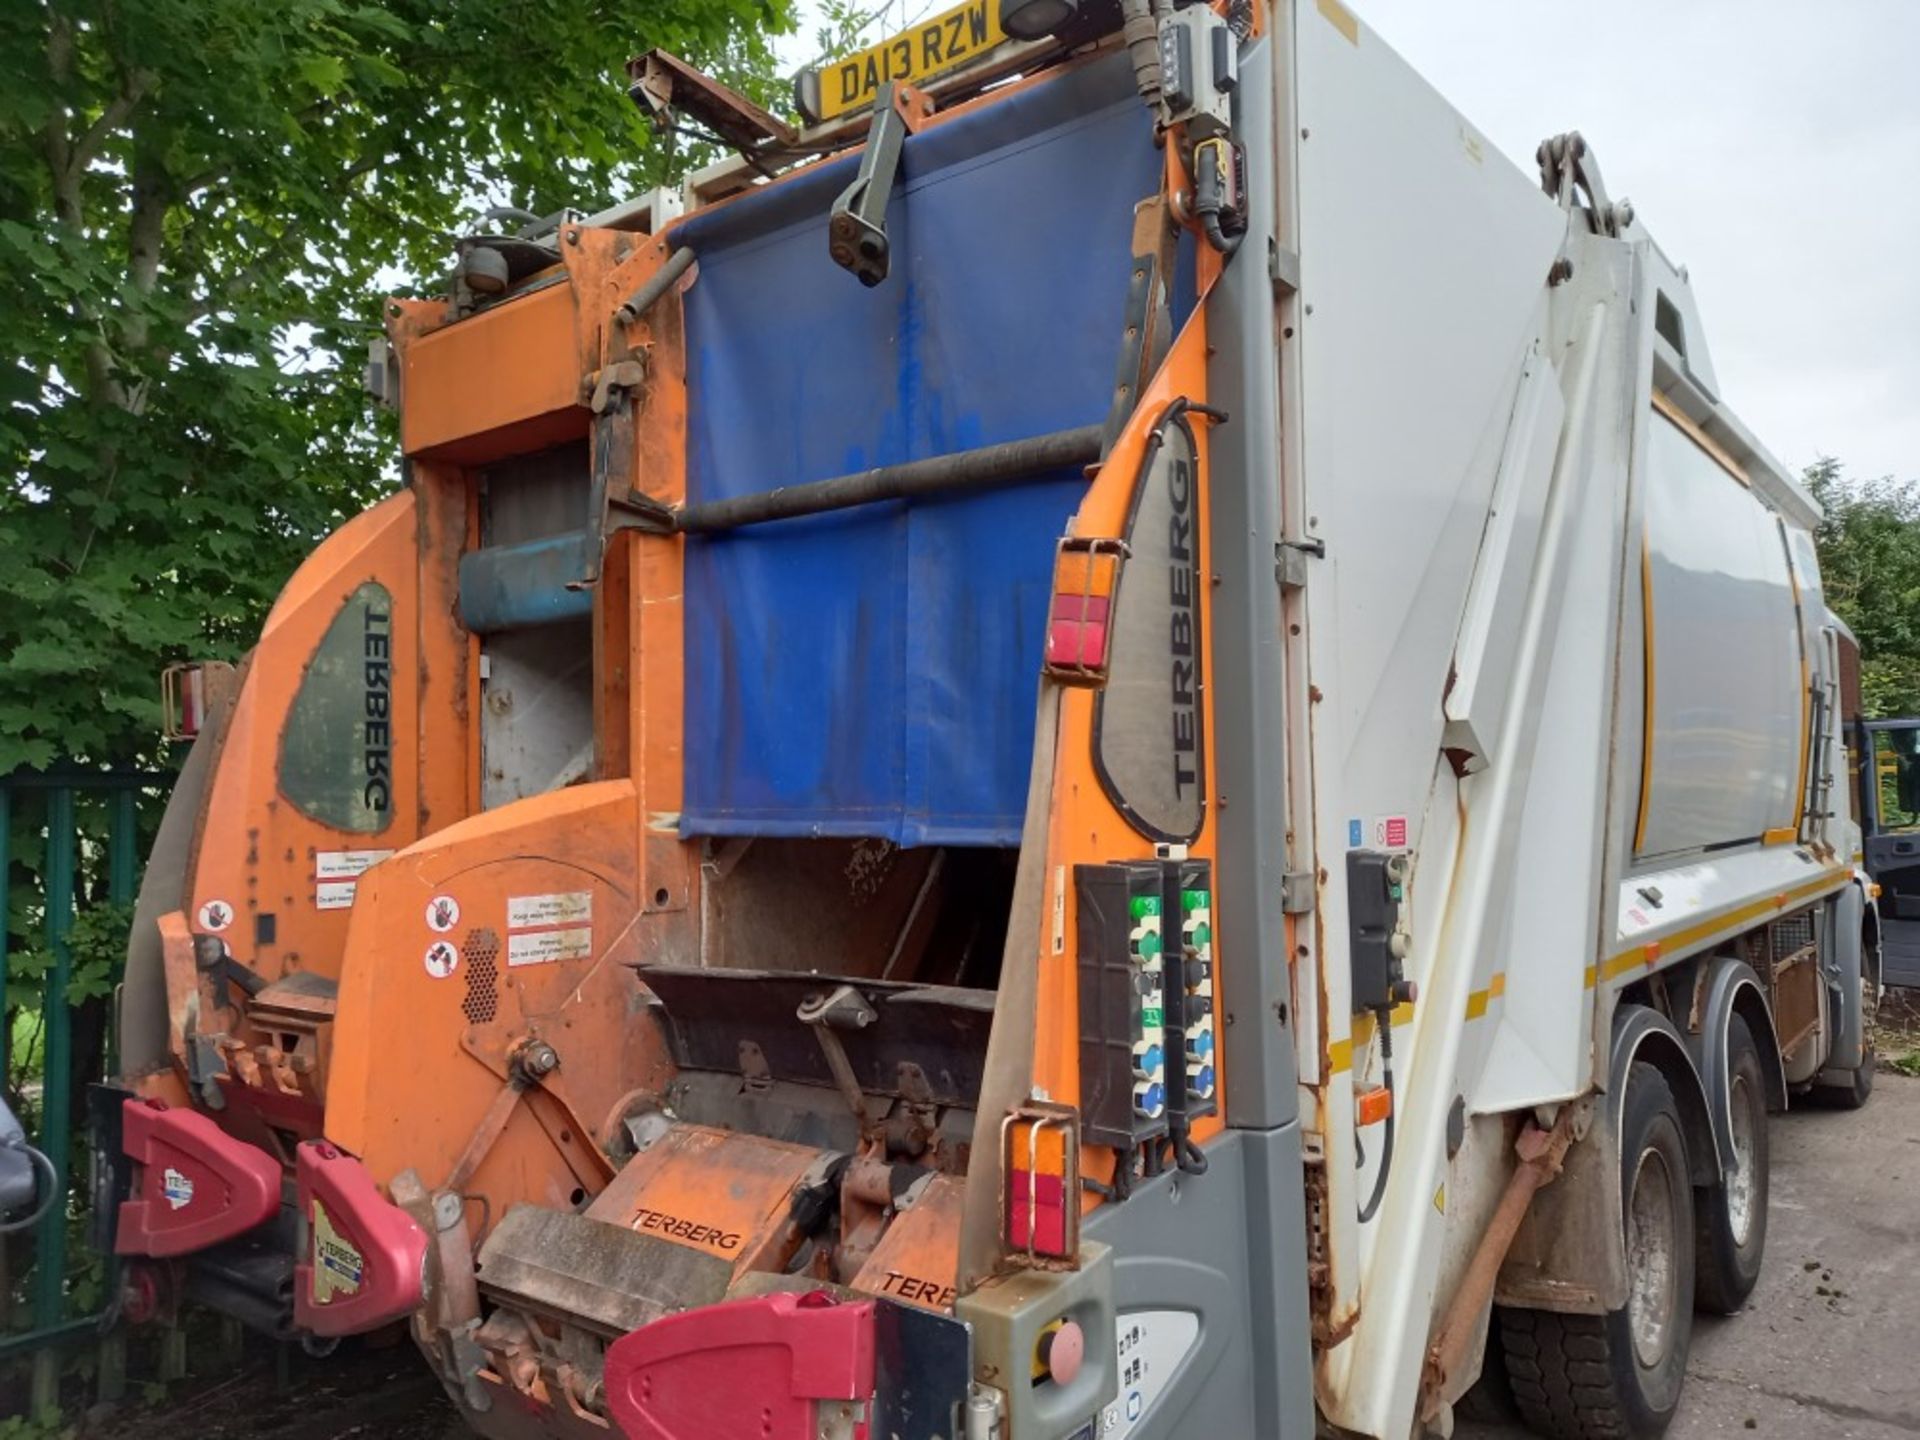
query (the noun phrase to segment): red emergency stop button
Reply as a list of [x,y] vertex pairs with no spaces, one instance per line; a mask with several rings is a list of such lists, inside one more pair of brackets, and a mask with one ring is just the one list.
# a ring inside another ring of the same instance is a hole
[[1084,1331],[1074,1320],[1066,1319],[1055,1328],[1042,1335],[1039,1345],[1039,1357],[1049,1376],[1055,1383],[1065,1386],[1072,1383],[1081,1371],[1085,1359],[1086,1343]]

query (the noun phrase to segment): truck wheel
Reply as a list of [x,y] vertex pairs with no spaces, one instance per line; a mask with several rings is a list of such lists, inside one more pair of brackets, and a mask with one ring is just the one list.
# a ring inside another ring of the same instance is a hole
[[1745,1020],[1736,1014],[1729,1018],[1726,1079],[1733,1160],[1717,1187],[1699,1192],[1696,1213],[1696,1302],[1701,1310],[1722,1315],[1735,1313],[1751,1293],[1760,1275],[1767,1233],[1770,1165],[1765,1084],[1757,1045]]
[[1620,1144],[1628,1299],[1620,1309],[1598,1316],[1515,1309],[1501,1311],[1501,1335],[1513,1397],[1530,1429],[1563,1440],[1635,1440],[1664,1432],[1679,1401],[1691,1332],[1694,1283],[1692,1187],[1678,1106],[1664,1077],[1653,1065],[1638,1061],[1631,1066],[1623,1105]]

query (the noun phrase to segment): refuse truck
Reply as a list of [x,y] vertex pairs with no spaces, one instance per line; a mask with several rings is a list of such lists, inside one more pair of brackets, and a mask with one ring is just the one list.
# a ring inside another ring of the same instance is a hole
[[1736,1312],[1754,1288],[1768,1233],[1768,1115],[1808,1097],[1867,1099],[1879,948],[1845,766],[1858,665],[1822,594],[1811,501],[1722,397],[1691,285],[1569,132],[1523,174],[1338,0],[971,0],[798,82],[795,125],[659,51],[632,62],[634,103],[729,150],[683,183],[594,214],[493,215],[460,241],[446,295],[390,301],[368,382],[397,411],[402,488],[321,544],[288,585],[243,664],[174,674],[175,727],[195,736],[146,874],[120,1007],[122,1075],[95,1095],[97,1208],[122,1259],[127,1319],[202,1300],[308,1346],[404,1324],[472,1429],[494,1438],[1056,1440],[1448,1434],[1458,1409],[1506,1399],[1548,1436],[1656,1435],[1678,1405],[1694,1311]]

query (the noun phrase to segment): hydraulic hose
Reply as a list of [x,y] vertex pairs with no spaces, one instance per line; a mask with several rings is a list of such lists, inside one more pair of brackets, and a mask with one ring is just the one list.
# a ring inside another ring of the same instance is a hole
[[1163,84],[1158,29],[1153,0],[1121,0],[1122,34],[1132,62],[1137,90],[1151,112],[1158,118]]
[[1391,1038],[1392,1030],[1391,1009],[1377,1012],[1382,1055],[1384,1084],[1387,1092],[1389,1108],[1386,1118],[1382,1153],[1371,1196],[1359,1212],[1358,1220],[1363,1226],[1374,1218],[1383,1200],[1394,1156],[1395,1142],[1395,1114],[1397,1107],[1395,1096]]

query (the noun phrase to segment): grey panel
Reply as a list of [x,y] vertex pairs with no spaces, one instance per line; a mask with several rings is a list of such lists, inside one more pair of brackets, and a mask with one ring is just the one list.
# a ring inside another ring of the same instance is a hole
[[1114,600],[1110,677],[1095,699],[1094,744],[1103,789],[1135,826],[1158,840],[1185,842],[1197,835],[1204,819],[1207,776],[1202,744],[1198,549],[1193,540],[1195,442],[1187,422],[1176,420],[1163,426],[1163,438],[1137,480],[1125,538],[1131,551],[1126,576]]
[[1124,1372],[1117,1407],[1100,1433],[1122,1435],[1128,1440],[1180,1440],[1194,1436],[1260,1436],[1264,1440],[1306,1440],[1314,1434],[1302,1182],[1297,1128],[1269,1132],[1232,1132],[1206,1149],[1209,1167],[1204,1175],[1170,1173],[1146,1182],[1125,1202],[1103,1206],[1087,1219],[1085,1233],[1113,1250],[1118,1331],[1127,1340],[1130,1313],[1187,1311],[1199,1317],[1199,1333],[1171,1377],[1142,1377],[1144,1381],[1164,1380],[1165,1387],[1131,1427],[1126,1415],[1131,1384]]
[[1748,839],[1794,822],[1801,781],[1805,696],[1794,584],[1779,523],[1747,489],[1668,419],[1656,416],[1649,431],[1646,499],[1651,593],[1651,771],[1639,855],[1657,855]]
[[131,928],[118,1014],[120,1074],[134,1076],[164,1068],[169,1062],[169,1018],[163,954],[157,923],[160,917],[186,905],[187,869],[192,856],[194,833],[230,709],[223,702],[214,723],[205,727],[191,746],[170,795],[142,878]]
[[590,465],[587,441],[579,440],[492,465],[483,472],[486,500],[483,543],[488,546],[513,545],[585,529],[588,522]]
[[1290,987],[1281,894],[1287,859],[1282,624],[1275,549],[1282,537],[1279,486],[1278,362],[1267,256],[1273,233],[1275,166],[1270,137],[1273,132],[1273,46],[1265,40],[1246,48],[1241,61],[1239,134],[1252,140],[1247,153],[1251,227],[1208,302],[1209,401],[1232,417],[1210,434],[1212,565],[1219,579],[1213,597],[1214,790],[1229,802],[1218,809],[1217,941],[1220,995],[1226,1018],[1221,1045],[1228,1124],[1264,1129],[1289,1124],[1297,1117],[1296,1076],[1291,1029],[1283,1018]]
[[482,807],[487,808],[557,789],[588,776],[593,754],[593,704],[592,629],[584,620],[499,633],[488,638],[485,653],[488,666],[482,710]]
[[1882,979],[1885,984],[1906,987],[1920,987],[1920,920],[1883,918],[1881,923],[1882,943]]

